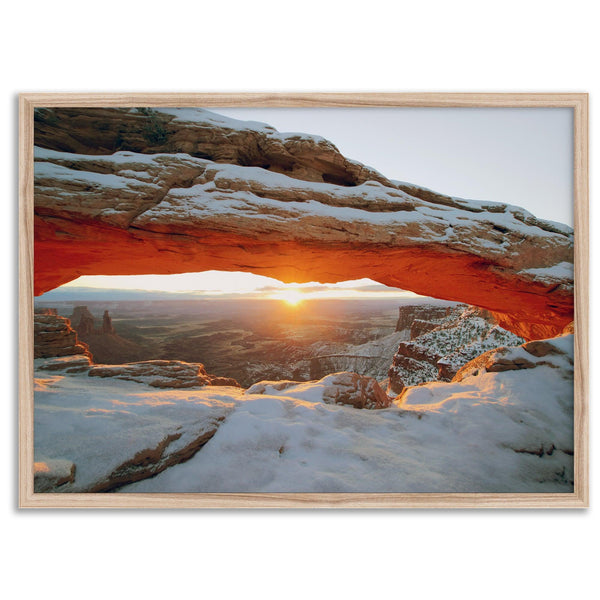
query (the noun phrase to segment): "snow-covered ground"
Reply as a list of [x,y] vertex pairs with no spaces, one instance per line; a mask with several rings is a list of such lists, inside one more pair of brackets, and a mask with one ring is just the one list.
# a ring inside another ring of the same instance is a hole
[[[572,335],[551,342],[556,349],[542,358],[528,357],[535,367],[501,372],[483,372],[465,377],[460,383],[430,383],[410,389],[388,409],[369,410],[324,403],[324,383],[301,383],[280,389],[275,386],[254,386],[247,391],[223,386],[181,390],[155,390],[141,383],[88,377],[86,373],[70,373],[41,370],[46,361],[36,360],[35,423],[35,459],[40,471],[74,463],[75,480],[60,487],[58,491],[88,491],[127,465],[135,471],[148,463],[153,449],[164,463],[207,435],[209,439],[189,460],[170,466],[155,476],[120,488],[119,492],[567,492],[573,491],[573,416]],[[521,347],[505,356],[519,358],[525,352]]]

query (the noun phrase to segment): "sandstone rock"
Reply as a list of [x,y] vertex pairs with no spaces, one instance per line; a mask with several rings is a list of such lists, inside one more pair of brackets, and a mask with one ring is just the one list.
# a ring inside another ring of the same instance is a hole
[[410,330],[411,334],[410,340],[425,332],[419,333],[416,330],[413,336],[413,328],[417,322],[438,323],[448,315],[453,307],[439,306],[428,304],[414,304],[416,305],[400,306],[398,318],[396,326],[396,331]]
[[62,486],[75,480],[76,468],[75,464],[70,461],[62,459],[45,459],[34,462],[34,493],[45,493],[57,491]]
[[440,326],[439,322],[423,320],[421,319],[415,319],[412,323],[410,330],[410,339],[413,340],[427,333],[436,329]]
[[469,201],[438,194],[420,187],[391,181],[372,170],[342,157],[331,143],[313,136],[279,134],[269,126],[242,123],[203,111],[144,111],[109,109],[43,109],[36,117],[35,214],[35,279],[37,295],[83,274],[124,274],[169,273],[215,269],[249,271],[287,281],[337,281],[367,277],[391,286],[479,306],[494,312],[500,325],[526,338],[537,339],[559,334],[573,319],[573,233],[570,228],[538,219],[520,208],[498,203]]
[[262,394],[288,396],[292,398],[304,399],[308,396],[313,402],[317,398],[327,404],[343,404],[359,409],[378,409],[385,408],[391,405],[392,401],[383,390],[375,379],[370,377],[351,372],[339,372],[326,376],[318,381],[306,382],[288,381],[262,381],[254,384],[244,392],[245,395]]
[[76,306],[70,318],[71,323],[79,336],[84,337],[88,336],[94,333],[94,318],[93,316],[86,306]]
[[324,402],[334,404],[342,404],[352,406],[361,409],[378,409],[385,408],[391,405],[392,401],[381,388],[375,379],[348,372],[343,372],[330,375],[319,381],[326,386],[323,395]]
[[499,358],[488,361],[485,366],[487,372],[500,372],[512,370],[529,369],[534,368],[536,364],[522,357],[518,357],[513,359],[505,358]]
[[442,358],[437,361],[436,365],[438,369],[437,379],[441,381],[451,381],[456,373],[456,365],[452,361],[448,361]]
[[503,347],[488,351],[466,364],[457,372],[452,381],[459,382],[468,376],[481,374],[487,372],[501,372],[526,369],[532,369],[536,367],[545,365],[556,369],[560,369],[565,373],[565,377],[572,377],[573,334],[567,334],[556,338],[525,343],[518,347]]
[[107,335],[111,335],[115,334],[115,329],[112,324],[112,320],[107,309],[104,312],[103,318],[102,333]]
[[34,358],[38,358],[55,357],[73,355],[84,355],[91,358],[87,345],[79,341],[76,333],[72,328],[69,320],[56,314],[48,314],[38,313],[34,315]]
[[156,360],[128,363],[121,365],[99,365],[90,369],[88,375],[94,377],[113,377],[118,379],[134,381],[147,384],[157,388],[187,388],[210,385],[241,387],[234,379],[214,376],[207,374],[202,364],[196,363],[188,363],[181,361]]
[[574,321],[571,321],[570,323],[565,326],[562,332],[562,334],[574,334],[575,332],[575,328]]
[[389,181],[375,170],[345,158],[332,143],[320,137],[302,134],[280,134],[270,125],[227,118],[203,109],[175,109],[48,108],[35,110],[35,145],[63,152],[99,155],[122,151],[153,154],[158,153],[182,153],[220,163],[259,167],[302,180],[333,183],[351,186],[373,180],[388,185]]
[[76,355],[63,356],[50,358],[44,358],[43,363],[38,368],[43,371],[62,371],[66,373],[76,373],[88,371],[92,364],[91,357],[87,355],[78,354]]
[[537,340],[523,344],[523,348],[530,354],[536,357],[541,357],[545,356],[549,354],[558,354],[560,351],[551,343],[547,341],[541,340]]
[[249,395],[254,394],[263,394],[267,392],[267,388],[278,391],[282,391],[298,385],[298,381],[284,380],[280,380],[278,381],[262,381],[254,384],[247,389],[244,393]]
[[194,456],[216,433],[223,418],[218,418],[213,426],[203,430],[184,446],[175,451],[169,451],[169,447],[172,443],[177,441],[182,437],[182,433],[176,433],[165,436],[156,447],[148,448],[139,451],[130,459],[121,464],[105,478],[93,484],[87,491],[94,493],[108,492],[129,484],[154,476],[171,466],[185,462]]
[[400,394],[407,387],[434,380],[451,381],[462,366],[485,352],[507,344],[516,345],[524,340],[500,328],[493,315],[479,308],[459,305],[445,309],[446,313],[443,317],[439,307],[433,307],[435,320],[426,320],[427,314],[426,310],[416,313],[425,318],[416,321],[416,327],[411,327],[411,331],[419,334],[407,342],[400,342],[388,374],[388,391],[394,394]]

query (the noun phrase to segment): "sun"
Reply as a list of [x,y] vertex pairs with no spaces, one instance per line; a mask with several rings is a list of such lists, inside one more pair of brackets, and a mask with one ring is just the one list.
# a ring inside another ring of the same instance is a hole
[[294,289],[287,289],[279,292],[272,297],[282,300],[291,306],[298,306],[304,299],[304,294],[300,290]]

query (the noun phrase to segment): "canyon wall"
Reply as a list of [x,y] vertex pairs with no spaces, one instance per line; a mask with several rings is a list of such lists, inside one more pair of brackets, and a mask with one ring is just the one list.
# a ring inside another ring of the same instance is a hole
[[[431,381],[451,381],[463,366],[477,357],[500,347],[519,345],[525,340],[501,328],[492,314],[476,307],[461,305],[450,307],[442,307],[422,305],[417,307],[413,306],[399,307],[399,321],[409,332],[409,340],[400,342],[388,373],[388,390],[390,394],[401,394],[405,388]],[[422,318],[409,321],[416,313]]]

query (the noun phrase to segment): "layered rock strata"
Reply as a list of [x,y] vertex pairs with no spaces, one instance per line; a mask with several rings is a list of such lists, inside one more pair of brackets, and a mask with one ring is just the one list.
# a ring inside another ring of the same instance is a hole
[[485,372],[489,373],[531,369],[541,366],[548,366],[554,369],[562,369],[565,377],[573,379],[573,344],[572,337],[568,334],[552,339],[527,342],[518,347],[501,347],[486,352],[465,364],[455,375],[452,381],[459,382],[470,376],[475,376]]
[[[428,329],[435,327],[443,319],[451,313],[452,307],[427,304],[413,304],[415,305],[400,306],[398,318],[396,326],[396,332],[410,330],[410,339],[417,337],[423,333]],[[427,323],[430,325],[423,325]]]
[[214,269],[248,271],[288,281],[338,281],[365,277],[425,295],[474,304],[494,312],[500,325],[530,340],[559,334],[573,319],[573,231],[569,227],[538,219],[518,206],[453,198],[413,185],[388,180],[373,170],[343,157],[331,143],[315,136],[278,133],[269,126],[232,120],[201,110],[42,109],[36,113],[35,216],[35,282],[37,295],[83,274],[171,273]]
[[[501,328],[493,316],[487,311],[473,307],[460,305],[443,310],[448,312],[442,319],[439,315],[443,314],[440,309],[432,313],[432,320],[415,320],[410,328],[410,341],[400,342],[388,373],[388,391],[392,394],[399,394],[407,387],[416,385],[429,381],[451,381],[462,366],[481,354],[502,346],[520,344],[523,339]],[[421,316],[428,316],[422,311]]]
[[88,374],[93,377],[113,377],[119,379],[144,383],[156,388],[188,388],[208,385],[217,386],[228,386],[241,387],[233,378],[220,377],[208,374],[202,364],[196,363],[187,363],[182,361],[160,360],[151,360],[134,363],[129,363],[122,365],[100,365],[92,367]]
[[57,315],[55,310],[47,309],[39,313],[34,314],[34,358],[61,357],[75,355],[83,355],[86,357],[91,357],[87,345],[79,341],[77,337],[77,333],[72,329],[69,319],[61,316]]
[[[46,359],[36,366],[40,371],[52,371],[68,373],[78,373],[85,372],[92,377],[111,377],[122,380],[143,383],[155,388],[189,388],[207,386],[227,386],[240,387],[235,379],[207,374],[203,364],[166,360],[155,360],[115,365],[95,365],[87,344],[79,341],[77,332],[72,327],[69,319],[59,316],[55,309],[41,309],[34,317],[34,359]],[[88,312],[86,307],[78,307],[77,315],[83,315],[84,321]]]

